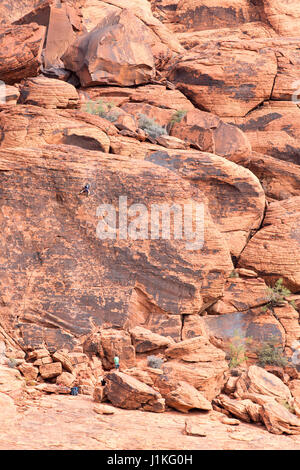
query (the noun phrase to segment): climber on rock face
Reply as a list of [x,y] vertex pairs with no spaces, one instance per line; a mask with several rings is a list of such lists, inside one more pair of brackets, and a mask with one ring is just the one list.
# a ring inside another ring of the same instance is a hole
[[88,182],[82,189],[79,194],[84,194],[82,193],[89,195],[90,193],[90,185]]
[[116,355],[114,358],[115,369],[118,370],[119,370],[119,357]]

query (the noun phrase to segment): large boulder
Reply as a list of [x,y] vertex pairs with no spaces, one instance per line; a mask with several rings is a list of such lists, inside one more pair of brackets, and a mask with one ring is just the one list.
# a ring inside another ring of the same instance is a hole
[[179,90],[173,89],[168,89],[165,85],[152,84],[148,84],[134,88],[110,86],[102,86],[82,88],[79,89],[79,93],[83,100],[97,100],[101,99],[104,102],[112,103],[116,106],[121,106],[127,103],[141,103],[150,105],[156,108],[161,108],[171,110],[175,113],[175,111],[182,110],[189,111],[194,109],[193,104]]
[[131,343],[131,338],[129,333],[125,331],[113,329],[110,328],[101,330],[100,337],[101,344],[100,355],[103,365],[105,369],[111,369],[114,364],[114,357],[118,356],[120,360],[120,364],[121,370],[127,368],[134,367],[136,362],[135,357],[135,351],[134,347]]
[[285,36],[299,36],[300,16],[300,6],[298,0],[260,0],[259,4],[262,8],[262,11],[265,18],[272,26],[276,32],[280,35]]
[[13,84],[24,78],[38,76],[41,63],[41,56],[45,33],[45,28],[34,23],[22,26],[0,26],[0,79],[8,84]]
[[234,159],[235,162],[249,169],[259,179],[269,201],[288,199],[294,196],[300,196],[300,166],[290,162],[281,160],[270,156],[252,152],[250,156]]
[[201,109],[214,113],[221,117],[232,116],[244,116],[261,103],[270,98],[277,70],[277,60],[275,52],[270,48],[268,43],[257,45],[256,41],[246,40],[226,40],[205,41],[188,52],[186,56],[176,58],[168,70],[167,77],[172,82],[196,105]]
[[208,339],[204,337],[199,336],[194,338],[188,339],[178,343],[169,346],[165,352],[166,357],[170,359],[179,359],[185,362],[192,363],[213,361],[221,361],[225,358],[224,353],[210,343]]
[[215,115],[195,109],[187,112],[185,116],[179,122],[175,122],[170,131],[170,135],[180,138],[194,147],[202,151],[213,153],[232,160],[243,157],[248,158],[251,151],[251,147],[246,135],[235,126],[226,123]]
[[199,409],[204,411],[208,411],[212,410],[212,406],[210,402],[205,398],[203,394],[194,387],[186,382],[178,382],[171,391],[164,396],[167,405],[179,411],[183,412],[187,412],[192,409]]
[[166,396],[177,388],[179,382],[186,382],[201,392],[206,399],[210,401],[218,395],[223,387],[225,382],[224,372],[228,370],[228,366],[225,360],[225,353],[211,344],[207,338],[198,336],[178,343],[171,346],[165,352],[166,356],[169,360],[162,367],[163,374],[158,376],[155,384],[159,389],[163,396]]
[[239,398],[248,398],[248,394],[256,394],[270,397],[277,401],[285,401],[289,403],[291,399],[291,393],[287,385],[284,384],[280,378],[258,366],[253,365],[241,375],[236,384],[235,396]]
[[54,0],[44,0],[29,12],[20,18],[14,23],[25,25],[25,24],[36,23],[46,27],[46,33],[43,51],[43,71],[49,73],[53,76],[61,76],[71,75],[62,70],[63,64],[61,57],[70,45],[75,41],[77,32],[82,31],[81,17],[77,0],[67,0],[59,3]]
[[147,0],[131,0],[129,5],[127,0],[83,0],[83,4],[81,10],[82,22],[88,31],[90,31],[100,23],[105,18],[113,14],[119,14],[126,9],[130,9],[131,13],[133,14],[148,27],[152,34],[152,43],[151,45],[154,55],[169,55],[169,51],[174,53],[182,52],[183,49],[175,36],[169,30],[152,12],[151,3]]
[[160,335],[156,334],[149,330],[140,326],[136,326],[136,327],[130,330],[130,336],[131,334],[133,344],[137,353],[142,353],[155,350],[157,349],[166,348],[172,344],[173,340],[169,337],[170,338]]
[[247,0],[223,0],[221,3],[220,0],[179,0],[173,19],[173,21],[177,23],[177,29],[187,29],[191,31],[218,29],[224,27],[234,27],[249,21],[253,21],[259,19],[259,13],[253,4]]
[[46,144],[58,144],[75,145],[84,149],[104,151],[108,151],[110,146],[110,140],[109,135],[118,131],[113,124],[97,116],[92,116],[86,113],[79,113],[73,114],[70,110],[62,111],[58,114],[54,109],[44,109],[38,106],[26,105],[18,105],[16,106],[6,106],[0,107],[0,127],[3,137],[0,144],[2,148],[18,146],[23,148],[28,147],[42,146]]
[[232,399],[225,395],[221,394],[215,399],[214,398],[213,404],[225,410],[234,416],[245,422],[261,422],[261,417],[260,415],[261,411],[261,406],[255,403],[248,399],[240,400]]
[[61,108],[75,108],[79,107],[79,97],[75,87],[72,85],[63,81],[55,79],[51,79],[43,76],[27,79],[20,87],[20,96],[19,103],[34,105],[50,109]]
[[253,151],[296,164],[300,165],[300,110],[296,103],[289,101],[266,101],[263,106],[251,112],[244,118],[235,119],[229,121],[239,126],[242,131],[246,134],[251,144]]
[[105,376],[106,383],[105,388],[105,395],[107,398],[114,406],[126,409],[142,409],[146,411],[159,412],[165,411],[165,402],[161,395],[151,387],[133,377],[132,377],[121,372],[111,372]]
[[270,402],[262,405],[261,413],[262,419],[266,427],[270,433],[277,434],[290,434],[288,435],[300,434],[300,420],[295,414],[291,413],[287,407],[279,403],[274,402]]
[[70,46],[62,58],[66,68],[74,72],[78,75],[82,86],[101,85],[111,85],[128,86],[137,85],[149,82],[154,76],[154,58],[150,47],[151,41],[151,35],[147,27],[133,14],[128,10],[122,10],[122,12],[109,15],[90,32],[80,36],[75,43]]

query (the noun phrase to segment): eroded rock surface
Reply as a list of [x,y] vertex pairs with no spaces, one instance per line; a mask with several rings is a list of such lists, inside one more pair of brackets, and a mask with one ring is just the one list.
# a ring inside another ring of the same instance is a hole
[[[2,215],[4,256],[9,256],[5,262],[6,268],[1,274],[2,313],[8,312],[12,324],[19,325],[16,330],[26,344],[38,345],[46,335],[50,343],[59,341],[58,345],[70,344],[70,333],[80,334],[87,333],[91,328],[91,319],[99,325],[105,322],[114,327],[122,327],[128,322],[132,327],[149,321],[149,310],[133,297],[135,287],[141,289],[149,302],[149,307],[155,305],[167,321],[168,316],[198,312],[221,295],[226,277],[232,269],[231,260],[222,238],[205,208],[206,237],[204,247],[200,250],[186,250],[184,240],[119,240],[100,240],[95,233],[98,225],[97,207],[106,202],[114,203],[118,207],[124,188],[118,186],[122,180],[126,187],[125,194],[129,208],[134,201],[147,201],[145,180],[149,178],[149,201],[160,203],[162,191],[165,199],[169,188],[171,202],[188,203],[191,199],[203,201],[202,196],[189,183],[179,179],[177,175],[152,163],[137,161],[123,157],[85,151],[83,161],[79,148],[67,146],[55,147],[50,146],[39,150],[1,149],[1,174],[5,181],[3,186],[14,198],[3,196]],[[19,221],[14,227],[11,248],[5,235],[9,223],[12,210]],[[161,245],[163,266],[168,266],[171,275],[160,275],[165,270],[159,263],[159,247]],[[82,188],[88,181],[91,186],[91,197],[79,194]],[[35,198],[34,185],[39,187],[40,199]],[[138,175],[142,176],[139,194],[137,188]],[[11,299],[10,290],[13,281],[15,296]],[[13,240],[20,236],[18,250]],[[144,247],[146,243],[149,255],[145,256]],[[176,263],[176,256],[182,248],[181,254]],[[155,323],[156,313],[149,323]],[[195,268],[198,274],[195,278]],[[117,269],[113,268],[114,261]]]

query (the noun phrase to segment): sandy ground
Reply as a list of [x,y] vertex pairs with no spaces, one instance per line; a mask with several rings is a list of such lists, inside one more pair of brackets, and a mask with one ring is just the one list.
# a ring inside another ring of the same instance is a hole
[[[6,429],[1,429],[0,440],[0,450],[7,450],[176,450],[261,450],[265,449],[276,450],[300,450],[300,436],[294,436],[276,435],[268,433],[263,426],[251,425],[242,422],[237,426],[229,426],[220,422],[221,414],[214,411],[209,413],[193,412],[186,414],[174,411],[160,414],[139,411],[123,410],[114,408],[114,415],[99,415],[94,410],[95,404],[90,397],[80,395],[75,397],[67,395],[48,395],[31,402],[19,410],[17,422]],[[186,419],[205,425],[207,437],[196,437],[183,434]]]

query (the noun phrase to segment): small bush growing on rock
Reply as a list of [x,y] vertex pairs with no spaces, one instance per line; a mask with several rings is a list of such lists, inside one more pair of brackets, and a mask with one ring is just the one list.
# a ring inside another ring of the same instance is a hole
[[172,118],[169,123],[170,130],[174,125],[176,123],[180,123],[181,121],[187,113],[187,111],[185,110],[177,110],[172,117]]
[[7,362],[8,367],[13,368],[15,368],[17,365],[17,360],[12,358],[9,358]]
[[151,137],[155,139],[156,138],[162,135],[167,135],[166,129],[155,122],[155,120],[150,118],[147,116],[143,114],[139,114],[139,118],[138,122],[139,128],[143,130]]
[[248,358],[246,354],[246,345],[252,342],[252,338],[242,338],[239,332],[235,331],[233,336],[229,345],[229,349],[227,352],[227,357],[229,360],[229,368],[232,369],[240,365],[245,362]]
[[99,100],[97,101],[88,101],[84,106],[84,111],[88,113],[93,115],[97,115],[110,121],[112,122],[116,121],[118,116],[113,113],[109,114],[112,109],[115,105],[114,104],[109,102],[104,102],[103,100]]
[[147,363],[149,367],[157,369],[160,369],[164,361],[160,358],[156,356],[152,355],[147,357]]
[[272,336],[268,341],[264,342],[261,346],[256,352],[258,359],[258,366],[264,367],[267,365],[271,365],[283,367],[288,364],[288,360],[284,355],[284,351],[283,347],[278,345],[278,337]]
[[281,278],[276,281],[274,287],[268,287],[267,291],[267,295],[269,300],[267,304],[263,307],[262,308],[263,311],[267,311],[269,309],[273,310],[272,309],[277,306],[281,306],[285,304],[287,301],[294,307],[296,306],[295,305],[293,301],[289,301],[285,298],[291,295],[291,291],[285,287],[283,285],[283,279]]
[[295,409],[293,405],[287,400],[282,399],[278,401],[280,402],[279,403],[286,408],[289,412],[294,414],[295,413]]

